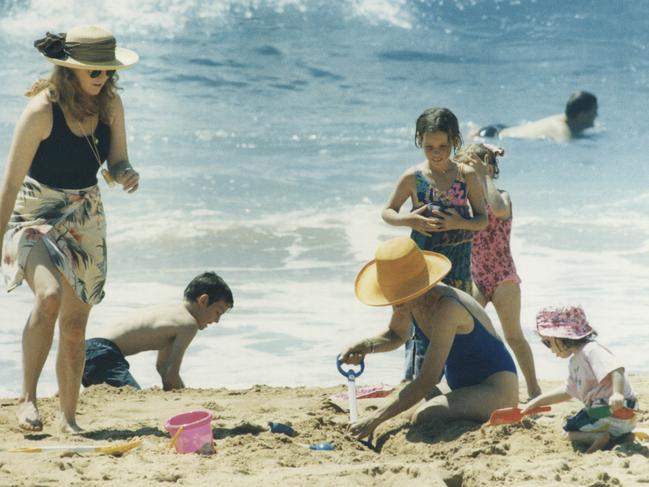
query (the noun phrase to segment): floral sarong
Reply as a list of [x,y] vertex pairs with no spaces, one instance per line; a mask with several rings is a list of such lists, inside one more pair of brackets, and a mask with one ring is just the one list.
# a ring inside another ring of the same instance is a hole
[[2,268],[8,291],[12,290],[22,283],[29,254],[35,245],[42,240],[53,263],[71,286],[81,301],[88,304],[98,304],[103,299],[107,268],[106,230],[103,206],[98,186],[72,190],[52,188],[40,183],[32,178],[26,177],[18,194],[14,208],[3,239]]

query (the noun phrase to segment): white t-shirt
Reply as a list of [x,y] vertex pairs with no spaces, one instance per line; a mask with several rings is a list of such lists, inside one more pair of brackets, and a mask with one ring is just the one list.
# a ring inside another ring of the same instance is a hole
[[630,385],[624,368],[620,361],[605,347],[595,341],[590,341],[570,357],[569,366],[569,376],[565,385],[565,391],[573,397],[582,401],[586,407],[591,407],[595,401],[602,400],[606,405],[613,392],[612,385],[612,377],[608,374],[620,368],[624,375],[624,399],[636,399],[635,394]]

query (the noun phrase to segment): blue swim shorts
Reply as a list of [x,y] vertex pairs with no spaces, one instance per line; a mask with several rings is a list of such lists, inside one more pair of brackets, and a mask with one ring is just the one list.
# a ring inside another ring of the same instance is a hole
[[85,341],[85,352],[86,358],[82,381],[84,387],[104,383],[116,387],[130,386],[140,390],[141,388],[129,371],[130,365],[118,347],[110,340],[103,338],[92,338]]

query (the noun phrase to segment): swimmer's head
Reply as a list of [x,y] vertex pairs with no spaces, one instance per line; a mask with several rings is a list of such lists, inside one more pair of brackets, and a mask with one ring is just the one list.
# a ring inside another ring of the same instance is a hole
[[434,107],[426,110],[418,117],[416,124],[415,145],[420,148],[424,133],[430,133],[441,132],[447,134],[449,142],[455,151],[459,150],[463,143],[459,128],[459,123],[457,118],[449,109],[445,108]]
[[472,143],[463,147],[457,152],[455,160],[458,162],[470,165],[476,164],[476,158],[486,165],[491,167],[493,172],[492,176],[494,179],[498,177],[499,173],[499,168],[496,154],[490,149],[483,144],[479,143]]
[[569,124],[573,130],[580,131],[593,126],[597,113],[598,108],[597,99],[593,94],[585,91],[579,91],[571,95],[566,105],[565,114]]

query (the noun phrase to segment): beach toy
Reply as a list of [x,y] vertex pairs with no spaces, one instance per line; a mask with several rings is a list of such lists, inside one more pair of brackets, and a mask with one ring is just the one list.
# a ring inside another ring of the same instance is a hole
[[355,423],[358,419],[355,378],[360,376],[363,372],[365,367],[364,360],[361,360],[360,364],[360,368],[357,372],[351,368],[345,371],[342,367],[341,355],[338,355],[336,361],[338,371],[348,379],[348,392],[349,402],[350,422]]
[[634,435],[634,440],[641,442],[645,442],[649,441],[649,428],[636,428],[632,431],[633,437]]
[[176,443],[178,438],[184,429],[184,426],[180,426],[176,431],[176,432],[171,439],[169,443],[169,448],[170,448],[174,447]]
[[610,408],[608,405],[596,407],[590,408],[589,407],[586,411],[589,417],[595,419],[600,419],[612,416],[613,417],[619,419],[630,419],[635,416],[635,412],[631,409],[623,407],[612,413]]
[[490,419],[484,426],[493,426],[505,424],[510,424],[521,421],[524,416],[539,414],[543,412],[547,412],[551,410],[551,406],[539,406],[528,411],[524,414],[522,414],[521,409],[516,407],[499,409],[492,412]]
[[297,434],[294,429],[290,426],[286,424],[277,422],[269,422],[268,424],[271,432],[274,433],[284,434],[291,437],[295,436]]
[[213,435],[211,425],[212,415],[209,411],[199,410],[179,414],[169,419],[164,426],[172,437],[172,443],[178,453],[192,453],[198,451],[209,453],[213,453]]
[[90,452],[113,455],[120,455],[128,451],[138,447],[142,444],[143,440],[139,439],[124,443],[115,445],[107,445],[103,446],[74,444],[70,445],[45,445],[37,447],[28,447],[12,448],[5,450],[10,452],[25,453],[58,452],[86,453]]
[[[359,399],[382,398],[388,396],[393,392],[395,388],[391,386],[383,385],[378,386],[362,387],[356,389],[356,398]],[[342,392],[331,395],[329,400],[336,401],[348,400],[349,396],[347,392]]]
[[327,441],[323,442],[322,442],[314,444],[300,444],[300,446],[302,446],[311,450],[318,451],[331,451],[335,450],[335,446],[331,443]]

